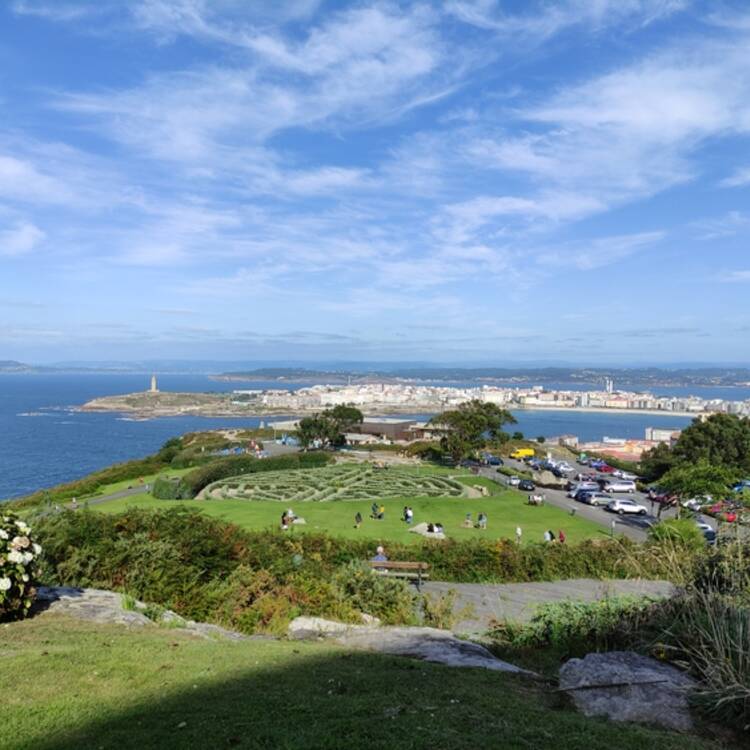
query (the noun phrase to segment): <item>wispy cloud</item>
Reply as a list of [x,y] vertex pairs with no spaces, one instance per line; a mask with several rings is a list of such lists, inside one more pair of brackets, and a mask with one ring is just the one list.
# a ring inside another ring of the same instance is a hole
[[0,256],[11,257],[20,256],[29,253],[39,246],[45,237],[45,233],[35,225],[29,222],[21,222],[7,229],[0,229]]

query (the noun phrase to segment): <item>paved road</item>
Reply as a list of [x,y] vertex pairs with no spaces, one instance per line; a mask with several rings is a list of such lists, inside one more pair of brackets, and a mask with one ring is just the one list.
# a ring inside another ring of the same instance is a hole
[[[650,524],[656,520],[653,515],[641,516],[618,516],[607,511],[602,507],[590,506],[567,497],[566,490],[539,489],[546,496],[546,502],[569,513],[575,511],[576,515],[598,524],[611,533],[613,520],[615,524],[614,530],[616,534],[621,534],[635,541],[645,541]],[[485,467],[479,470],[481,475],[503,484],[507,484],[507,478],[496,471],[495,467]],[[509,459],[504,459],[505,467],[519,471],[528,472],[530,468],[525,464]],[[650,509],[650,502],[644,493],[637,492],[632,495],[623,495],[631,498]],[[662,520],[674,516],[674,510],[668,510],[662,516]],[[589,471],[588,467],[576,467],[574,474],[580,471]],[[599,474],[603,479],[608,477],[604,474]],[[525,495],[529,493],[518,493]]]
[[663,597],[672,595],[676,588],[669,582],[637,579],[631,580],[612,580],[575,579],[562,581],[531,583],[499,584],[464,584],[440,582],[425,582],[422,586],[423,592],[439,596],[453,590],[457,594],[453,612],[458,612],[468,605],[473,611],[470,617],[459,622],[453,629],[456,633],[485,633],[491,626],[493,620],[504,621],[526,622],[530,620],[539,604],[566,600],[573,601],[594,601],[609,597],[626,595]]

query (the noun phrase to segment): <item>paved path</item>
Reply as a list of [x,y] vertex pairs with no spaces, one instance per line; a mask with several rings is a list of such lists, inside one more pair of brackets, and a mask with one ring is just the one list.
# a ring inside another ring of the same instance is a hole
[[567,600],[576,601],[594,601],[613,596],[631,595],[636,596],[650,595],[660,597],[672,595],[676,589],[670,582],[638,579],[630,580],[615,580],[573,579],[564,581],[508,584],[466,584],[439,582],[426,582],[421,586],[424,593],[442,595],[453,589],[457,595],[454,611],[459,611],[469,604],[474,609],[473,616],[457,624],[453,631],[461,633],[482,633],[488,630],[493,620],[530,621],[538,604]]

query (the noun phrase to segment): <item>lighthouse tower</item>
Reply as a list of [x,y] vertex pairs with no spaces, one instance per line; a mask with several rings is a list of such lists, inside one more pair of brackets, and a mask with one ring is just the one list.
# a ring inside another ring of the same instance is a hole
[[157,393],[158,391],[157,383],[157,379],[155,374],[154,373],[151,377],[150,390],[151,393]]

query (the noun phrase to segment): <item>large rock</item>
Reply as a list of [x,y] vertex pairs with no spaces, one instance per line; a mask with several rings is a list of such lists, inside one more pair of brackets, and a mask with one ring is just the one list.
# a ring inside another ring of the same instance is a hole
[[326,638],[340,645],[350,648],[409,657],[456,667],[478,667],[498,671],[522,673],[527,671],[496,658],[484,646],[456,638],[451,632],[425,627],[377,627],[357,625],[348,625],[319,618],[299,617],[290,623],[288,633],[290,638]]
[[584,659],[571,659],[560,669],[560,688],[568,692],[578,709],[587,716],[605,716],[615,721],[641,722],[658,725],[675,730],[687,731],[693,726],[688,707],[687,694],[695,684],[694,680],[676,668],[633,652],[590,653]]

